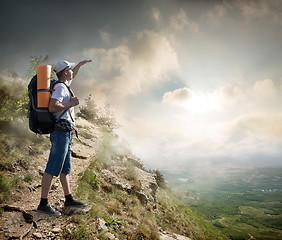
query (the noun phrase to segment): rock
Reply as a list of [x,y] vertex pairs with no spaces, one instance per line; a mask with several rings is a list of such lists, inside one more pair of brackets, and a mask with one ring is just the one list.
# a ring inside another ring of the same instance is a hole
[[5,212],[2,214],[1,219],[3,216],[3,221],[1,221],[0,228],[0,229],[4,229],[3,234],[10,238],[22,238],[28,234],[34,225],[35,229],[37,226],[36,222],[33,219],[33,215],[27,212],[19,207],[11,205],[2,205],[1,208],[3,208]]
[[165,231],[161,228],[159,228],[159,234],[160,240],[191,240],[191,239],[185,236],[173,233],[169,233]]
[[107,231],[108,230],[108,226],[107,228],[106,223],[104,219],[103,218],[99,218],[98,221],[98,230],[101,231]]
[[175,240],[175,238],[171,237],[171,236],[164,233],[160,233],[160,237],[159,235],[160,239],[161,240]]
[[112,233],[108,232],[105,234],[106,239],[113,240],[118,240]]
[[143,192],[142,191],[139,191],[135,192],[135,193],[137,197],[140,201],[142,204],[147,204],[148,203],[148,199],[147,195]]
[[131,185],[124,179],[120,178],[114,173],[109,170],[105,169],[101,171],[103,172],[104,178],[111,183],[119,188],[128,192],[129,193],[131,193]]
[[142,170],[145,170],[143,163],[141,162],[139,158],[137,158],[127,157],[127,161],[131,162],[132,164],[133,162],[133,165]]
[[121,189],[130,193],[134,191],[136,194],[138,198],[143,204],[147,204],[149,202],[154,203],[156,198],[156,192],[158,188],[158,186],[155,178],[153,174],[147,172],[137,167],[134,167],[137,177],[137,179],[140,183],[141,187],[140,191],[138,188],[138,190],[134,189],[129,181],[119,176],[123,176],[125,171],[127,169],[123,167],[115,166],[112,170],[104,169],[102,171],[105,180],[116,186]]
[[76,141],[73,142],[72,151],[79,156],[86,157],[91,157],[93,154],[93,148],[97,148],[98,140],[100,135],[99,131],[99,127],[96,126],[92,124],[86,120],[80,117],[76,118],[76,124],[77,130],[78,128],[80,142],[76,142]]
[[191,239],[185,236],[177,234],[173,234],[176,238],[178,240],[191,240]]
[[88,205],[87,207],[83,208],[63,208],[63,213],[66,215],[71,216],[76,214],[79,215],[84,215],[86,214],[91,210],[92,206],[93,205]]
[[155,178],[153,174],[147,172],[136,167],[135,168],[135,169],[137,176],[138,181],[140,182],[142,191],[145,193],[149,201],[150,201],[154,202],[156,199],[156,192],[158,188],[158,186]]
[[34,232],[36,233],[33,233],[33,236],[38,239],[40,239],[44,236],[40,233],[38,232]]
[[74,144],[72,147],[71,153],[72,157],[81,159],[85,159],[84,160],[91,157],[91,152],[89,151],[90,147],[94,147],[93,148],[96,146],[87,146],[78,144]]
[[61,229],[56,227],[52,229],[51,232],[56,233],[57,233],[61,232]]
[[9,239],[13,239],[13,238],[17,239],[21,239],[29,233],[33,226],[33,224],[31,223],[27,223],[23,216],[22,212],[4,212],[1,216],[1,220],[0,229],[3,229],[4,235]]
[[81,154],[72,150],[71,152],[71,156],[75,158],[83,159],[87,159],[87,156],[79,155]]

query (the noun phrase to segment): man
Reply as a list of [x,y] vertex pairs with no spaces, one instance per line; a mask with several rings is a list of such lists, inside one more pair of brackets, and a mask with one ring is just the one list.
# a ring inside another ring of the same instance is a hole
[[55,85],[51,98],[49,106],[49,111],[54,113],[57,119],[62,114],[54,132],[50,134],[51,148],[49,157],[45,171],[43,175],[42,181],[41,200],[37,210],[39,212],[55,216],[60,216],[61,214],[48,204],[48,196],[52,182],[53,176],[60,177],[60,182],[61,182],[65,197],[65,207],[86,207],[87,205],[76,200],[73,197],[70,190],[69,175],[71,168],[71,152],[72,130],[75,124],[74,115],[74,106],[79,105],[79,99],[73,95],[69,87],[73,79],[77,74],[81,66],[92,61],[90,60],[83,60],[76,65],[64,60],[59,62],[55,65],[54,70],[60,82]]

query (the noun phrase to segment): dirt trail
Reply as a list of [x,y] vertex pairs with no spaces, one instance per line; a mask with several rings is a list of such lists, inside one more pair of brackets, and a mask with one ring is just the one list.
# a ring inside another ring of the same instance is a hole
[[[40,200],[41,192],[41,179],[49,154],[48,150],[36,159],[33,165],[33,171],[35,176],[36,176],[29,187],[21,192],[21,199],[13,203],[12,205],[19,208],[32,215],[35,223],[36,227],[25,224],[20,212],[4,212],[2,220],[0,224],[6,232],[5,234],[4,239],[8,239],[12,236],[21,236],[25,231],[30,232],[22,239],[62,239],[62,232],[68,221],[69,217],[63,214],[59,217],[54,217],[39,213],[36,210]],[[78,119],[77,122],[78,129],[82,132],[88,134],[81,134],[80,138],[82,143],[78,142],[73,136],[72,149],[73,153],[72,160],[72,168],[70,176],[70,182],[73,195],[75,195],[78,179],[78,174],[85,170],[89,165],[92,159],[97,153],[98,148],[103,135],[97,127],[82,119]],[[64,194],[60,183],[59,178],[54,178],[52,184],[51,190],[49,194],[49,201],[51,205],[61,212],[62,212],[64,201]],[[19,226],[18,229],[13,230],[11,226]],[[13,231],[18,232],[20,233],[14,233]]]
[[228,229],[228,225],[222,222],[225,220],[225,217],[221,217],[221,220],[220,218],[219,223],[227,227]]

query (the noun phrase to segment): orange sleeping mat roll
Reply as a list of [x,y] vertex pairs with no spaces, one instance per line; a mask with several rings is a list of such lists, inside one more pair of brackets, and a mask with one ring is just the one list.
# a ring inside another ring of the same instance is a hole
[[37,107],[46,107],[48,108],[50,100],[50,92],[47,90],[50,90],[50,86],[51,70],[52,66],[50,65],[38,65],[37,68],[37,90],[44,90],[37,93]]

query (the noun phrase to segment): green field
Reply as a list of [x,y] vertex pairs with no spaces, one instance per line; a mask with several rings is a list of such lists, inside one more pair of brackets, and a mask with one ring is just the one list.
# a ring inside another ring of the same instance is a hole
[[171,187],[179,189],[186,192],[185,201],[192,209],[197,211],[210,221],[231,239],[282,239],[282,168],[262,168],[258,169],[241,170],[237,169],[228,169],[224,175],[213,177],[206,174],[199,174],[195,175],[192,171],[188,171],[176,174],[164,172],[165,177]]

